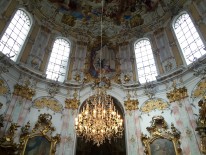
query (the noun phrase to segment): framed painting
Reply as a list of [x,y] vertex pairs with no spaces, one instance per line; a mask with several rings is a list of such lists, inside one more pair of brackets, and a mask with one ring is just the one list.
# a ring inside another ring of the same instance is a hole
[[24,155],[50,155],[51,153],[51,143],[46,137],[42,136],[34,136],[36,137],[29,138],[26,145],[25,144]]
[[155,139],[150,145],[150,154],[153,155],[175,155],[178,153],[176,153],[177,151],[175,150],[174,143],[171,141],[167,139],[163,138],[157,138],[159,139]]
[[171,130],[168,129],[168,126],[166,122],[162,116],[155,116],[152,118],[151,125],[151,126],[146,128],[150,134],[150,136],[148,136],[143,134],[141,135],[141,139],[145,148],[145,150],[144,151],[146,155],[182,155],[182,151],[180,146],[181,142],[179,141],[180,139],[180,134],[181,134],[174,126],[174,124],[171,124]]
[[29,121],[23,128],[22,126],[22,133],[20,136],[20,143],[21,155],[55,155],[56,150],[56,146],[60,141],[60,134],[57,134],[57,135],[53,137],[52,134],[53,131],[55,131],[54,127],[52,127],[51,118],[52,118],[51,115],[47,114],[40,114],[40,115],[36,124],[31,132],[29,132],[30,125]]

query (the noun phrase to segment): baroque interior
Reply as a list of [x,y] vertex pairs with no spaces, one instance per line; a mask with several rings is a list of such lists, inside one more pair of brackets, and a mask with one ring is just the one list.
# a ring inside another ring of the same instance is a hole
[[[42,153],[46,155],[104,155],[159,155],[163,154],[172,155],[200,155],[206,153],[206,32],[206,0],[200,0],[77,0],[0,0],[0,151],[6,154],[36,155]],[[84,109],[86,102],[94,93],[94,89],[99,86],[104,87],[107,95],[111,98],[117,112],[122,120],[123,132],[121,137],[108,140],[98,146],[86,140],[77,134],[75,120]]]

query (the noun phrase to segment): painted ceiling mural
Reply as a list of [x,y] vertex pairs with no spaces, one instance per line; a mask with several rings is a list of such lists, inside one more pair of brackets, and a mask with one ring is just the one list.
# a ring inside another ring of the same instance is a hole
[[133,33],[137,30],[145,31],[146,27],[151,26],[151,24],[158,23],[162,17],[166,15],[175,4],[175,8],[183,4],[185,0],[31,0],[29,3],[34,11],[36,16],[39,16],[47,22],[54,23],[59,26],[59,24],[69,33],[89,34],[91,37],[95,37],[101,35],[101,16],[102,18],[102,32],[110,38],[114,38],[121,34],[128,33]]

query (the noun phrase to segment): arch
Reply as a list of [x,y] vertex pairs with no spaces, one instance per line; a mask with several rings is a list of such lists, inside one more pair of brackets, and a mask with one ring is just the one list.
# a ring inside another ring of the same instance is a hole
[[156,67],[154,58],[152,49],[151,44],[148,38],[142,38],[135,42],[134,46],[135,54],[136,63],[138,78],[139,78],[139,82],[142,84],[148,82],[157,80],[156,79],[157,73],[157,69]]
[[187,65],[191,64],[192,62],[206,54],[206,50],[205,52],[204,48],[205,47],[201,38],[189,14],[185,11],[182,11],[173,21],[173,29],[175,33],[175,35],[177,39],[183,55]]
[[46,72],[47,78],[53,80],[60,81],[58,82],[63,82],[65,80],[68,63],[69,59],[70,51],[71,44],[69,40],[65,38],[61,37],[58,38],[57,37],[53,44],[52,50],[47,67]]
[[19,8],[15,13],[13,17],[5,31],[2,35],[0,42],[0,51],[12,60],[15,61],[17,61],[17,59],[21,51],[27,37],[32,25],[32,21],[31,17],[23,8]]
[[[124,113],[124,109],[122,105],[118,99],[110,95],[108,95],[112,97],[114,104],[119,114],[122,116],[124,129],[122,139],[121,137],[118,142],[118,139],[113,140],[112,138],[111,143],[109,143],[109,141],[106,140],[102,145],[98,146],[95,145],[91,142],[84,142],[86,141],[81,138],[76,136],[75,141],[76,141],[75,152],[80,155],[83,153],[89,154],[94,155],[92,154],[97,154],[101,153],[110,155],[114,154],[115,151],[122,151],[121,154],[127,154],[127,150],[128,146],[126,139],[127,135],[126,128],[126,122]],[[78,114],[80,112],[86,102],[87,98],[83,100],[83,101],[80,105],[78,110]],[[85,150],[88,152],[81,152],[81,150]],[[118,148],[115,147],[119,146],[118,147]],[[109,144],[108,146],[108,142]],[[120,150],[121,149],[123,150]]]

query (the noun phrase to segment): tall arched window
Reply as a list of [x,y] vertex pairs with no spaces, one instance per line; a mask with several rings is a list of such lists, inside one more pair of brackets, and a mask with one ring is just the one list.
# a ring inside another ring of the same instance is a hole
[[135,46],[135,53],[136,61],[138,76],[140,83],[143,83],[152,81],[156,80],[157,72],[154,59],[153,54],[151,47],[150,41],[147,39],[142,39],[136,43]]
[[66,40],[62,38],[57,38],[59,39],[56,39],[53,45],[52,51],[51,54],[47,68],[46,72],[48,80],[49,79],[56,80],[62,82],[64,81],[69,57],[70,51],[70,43]]
[[16,12],[12,19],[0,40],[0,52],[1,52],[9,57],[14,61],[16,61],[19,54],[21,50],[27,36],[29,31],[31,28],[31,21],[29,17],[26,12],[20,9],[16,11]]
[[204,49],[204,45],[193,23],[189,15],[190,14],[184,13],[179,16],[174,22],[174,23],[173,27],[177,38],[182,51],[187,64],[188,65],[197,58],[199,58],[205,54],[206,52]]

